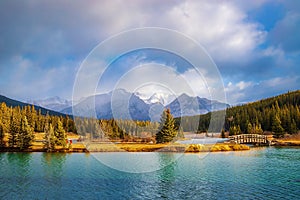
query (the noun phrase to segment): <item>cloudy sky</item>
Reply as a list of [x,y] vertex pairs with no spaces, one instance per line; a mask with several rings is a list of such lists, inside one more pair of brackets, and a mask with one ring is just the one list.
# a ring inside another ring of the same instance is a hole
[[[0,94],[20,100],[39,99],[54,96],[71,99],[75,80],[77,75],[84,60],[97,45],[112,36],[131,29],[147,27],[160,27],[177,31],[196,41],[204,48],[216,65],[223,81],[228,103],[232,104],[251,101],[272,96],[292,90],[300,89],[300,1],[266,0],[240,1],[225,1],[220,0],[208,1],[184,1],[180,0],[160,1],[137,0],[121,1],[101,0],[97,1],[57,0],[28,0],[24,1],[10,0],[0,0]],[[123,76],[128,75],[127,80],[138,80],[144,72],[149,80],[153,77],[157,77],[157,73],[151,73],[151,66],[169,66],[177,68],[184,67],[171,76],[182,77],[189,80],[197,95],[206,96],[202,89],[203,85],[191,68],[187,68],[184,60],[165,52],[146,50],[132,52],[127,55],[120,56],[106,73],[107,77],[102,80],[107,84],[98,86],[99,92],[108,90],[118,84],[129,90],[136,89],[140,86],[133,86],[126,82]],[[147,65],[142,73],[138,69],[133,73],[124,75],[131,66]]]

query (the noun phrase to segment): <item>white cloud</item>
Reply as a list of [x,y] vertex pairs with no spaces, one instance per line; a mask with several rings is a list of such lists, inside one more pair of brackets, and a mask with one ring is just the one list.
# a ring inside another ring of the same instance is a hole
[[[193,94],[193,90],[184,78],[179,74],[172,68],[161,64],[153,63],[147,63],[149,64],[144,64],[134,68],[125,74],[120,78],[114,88],[124,88],[128,90],[133,92],[137,91],[142,92],[142,91],[147,93],[146,96],[151,96],[154,92],[162,90],[167,91],[171,94],[174,95],[178,94],[185,93]],[[147,90],[143,89],[144,86]]]
[[254,83],[250,82],[247,82],[241,81],[237,83],[236,86],[241,90],[243,90],[248,87],[252,85]]
[[[70,1],[62,2],[49,1],[45,4],[34,2],[29,6],[25,2],[23,8],[18,14],[23,17],[26,22],[26,27],[22,26],[19,37],[26,40],[21,42],[24,49],[32,49],[35,53],[46,49],[49,54],[62,52],[65,53],[87,53],[81,50],[89,50],[92,46],[113,35],[132,28],[137,28],[150,26],[154,26],[173,29],[184,33],[193,38],[206,47],[211,55],[216,59],[223,60],[238,60],[241,56],[245,57],[262,42],[263,42],[266,34],[262,29],[259,24],[248,21],[246,12],[241,6],[228,1],[195,1],[191,0],[181,1],[167,1],[163,2],[157,1],[153,2],[134,0],[128,2],[104,0],[90,3],[82,2],[75,3]],[[256,1],[250,5],[260,4],[264,1]],[[12,24],[19,22],[16,19]]]
[[251,86],[252,88],[254,84],[253,82],[249,82],[241,81],[239,82],[234,84],[231,82],[230,82],[225,86],[225,90],[228,100],[229,103],[231,104],[235,104],[240,102],[245,96],[246,98],[247,92],[246,92]]
[[262,54],[265,56],[269,56],[273,57],[271,56],[278,57],[283,57],[284,55],[284,51],[282,49],[274,47],[275,46],[271,46],[267,48],[262,51]]
[[179,4],[173,6],[162,18],[159,22],[161,22],[168,27],[178,30],[192,37],[205,46],[210,54],[217,60],[241,60],[241,56],[244,58],[248,56],[260,44],[264,41],[266,34],[262,29],[259,24],[247,21],[247,16],[245,12],[229,2],[221,1],[184,1]]
[[[65,63],[62,66],[54,68],[41,68],[35,65],[35,63],[21,56],[16,56],[10,61],[11,71],[8,67],[5,71],[7,78],[7,85],[1,86],[3,94],[4,94],[10,97],[17,98],[23,100],[33,99],[37,97],[43,98],[51,96],[58,95],[64,98],[70,99],[72,93],[73,79],[75,72],[73,68],[74,63]],[[64,88],[63,90],[60,88]]]
[[129,91],[133,92],[137,92],[145,98],[150,96],[155,93],[161,93],[165,95],[174,96],[178,96],[185,93],[191,96],[197,96],[204,97],[209,99],[213,99],[220,100],[226,102],[225,97],[223,85],[218,85],[219,81],[216,80],[220,77],[211,77],[199,74],[195,69],[190,69],[181,74],[175,71],[174,67],[155,63],[147,63],[134,68],[122,76],[114,87],[117,88],[123,88]]
[[[259,100],[260,99],[264,96],[272,96],[280,94],[286,92],[289,90],[294,90],[299,89],[298,84],[300,77],[296,75],[297,76],[277,77],[276,77],[261,81],[256,83],[257,82],[248,81],[250,82],[241,81],[237,83],[233,84],[235,83],[230,82],[226,85],[225,90],[228,98],[228,102],[231,104],[236,104],[236,103]],[[289,86],[287,90],[287,88],[286,86]]]

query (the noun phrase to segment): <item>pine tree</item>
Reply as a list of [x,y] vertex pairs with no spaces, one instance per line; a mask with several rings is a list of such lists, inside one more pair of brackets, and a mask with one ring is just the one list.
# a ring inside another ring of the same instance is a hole
[[170,111],[170,109],[167,109],[163,111],[161,118],[160,124],[159,131],[156,135],[156,142],[159,143],[165,143],[170,142],[175,138],[177,137],[177,131],[175,127],[175,122],[173,117]]
[[257,134],[263,134],[263,131],[261,127],[261,124],[257,124],[259,125],[255,125],[255,129],[254,133]]
[[4,135],[4,130],[2,121],[0,121],[0,147],[4,147],[5,146],[4,139],[5,133]]
[[67,137],[66,138],[65,130],[63,128],[62,121],[61,123],[60,119],[58,119],[57,124],[57,126],[55,130],[54,134],[56,138],[56,145],[59,145],[64,147],[65,149],[66,145],[66,141]]
[[237,135],[242,134],[242,132],[240,126],[241,125],[237,125],[236,132]]
[[234,125],[232,126],[231,126],[229,130],[229,134],[230,136],[238,134],[237,133],[237,129],[235,125]]
[[248,121],[247,128],[247,134],[252,134],[253,132],[253,127],[251,123],[249,122]]
[[19,149],[21,150],[28,149],[31,145],[32,142],[34,138],[33,131],[31,127],[29,125],[26,116],[24,116],[21,120],[21,128],[19,134],[17,136],[17,147],[21,148]]
[[7,107],[5,103],[1,103],[0,106],[1,113],[0,113],[1,115],[0,116],[2,119],[3,128],[3,132],[6,133],[10,132],[10,123],[12,111],[12,109]]
[[296,133],[297,133],[298,129],[297,131],[297,125],[294,119],[293,119],[291,124],[290,127],[290,132],[291,134]]
[[284,133],[284,130],[282,126],[281,127],[281,122],[279,116],[277,115],[275,115],[272,122],[272,130],[274,133],[274,137],[278,138],[283,137]]
[[15,109],[12,113],[10,121],[10,132],[9,139],[8,144],[9,142],[9,147],[15,147],[17,144],[17,137],[20,132],[20,123],[21,125],[20,120],[20,116],[19,114]]
[[54,135],[54,131],[53,127],[51,123],[49,123],[49,116],[47,112],[46,118],[45,121],[46,119],[44,130],[45,134],[44,139],[44,148],[48,151],[46,152],[51,152],[55,150],[55,143],[56,139]]
[[54,129],[51,123],[50,124],[45,126],[45,138],[44,138],[45,140],[44,145],[47,151],[47,152],[51,152],[55,150],[55,147],[56,139],[54,135]]

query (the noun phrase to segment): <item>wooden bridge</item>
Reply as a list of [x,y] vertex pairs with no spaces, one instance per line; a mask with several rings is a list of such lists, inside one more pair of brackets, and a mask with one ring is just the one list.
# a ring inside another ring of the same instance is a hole
[[240,134],[242,135],[238,135],[230,136],[228,137],[230,141],[234,141],[235,143],[244,144],[269,144],[269,142],[266,135],[252,134]]

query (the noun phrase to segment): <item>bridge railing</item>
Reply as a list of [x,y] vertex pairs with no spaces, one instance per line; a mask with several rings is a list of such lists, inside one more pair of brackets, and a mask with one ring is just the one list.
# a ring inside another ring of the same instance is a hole
[[266,135],[252,134],[241,134],[239,135],[229,136],[230,141],[234,141],[234,142],[242,144],[243,143],[264,143],[264,144],[268,143],[267,137]]

